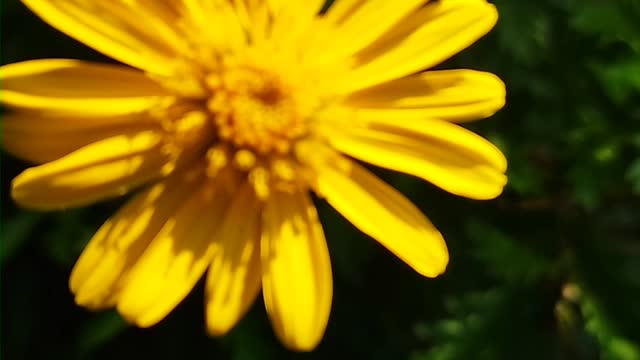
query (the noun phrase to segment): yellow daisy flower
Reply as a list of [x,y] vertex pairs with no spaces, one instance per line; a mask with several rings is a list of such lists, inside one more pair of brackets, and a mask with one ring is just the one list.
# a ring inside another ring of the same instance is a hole
[[1,67],[2,103],[14,110],[2,119],[3,148],[19,157],[42,164],[26,170],[13,180],[12,197],[22,206],[46,210],[81,206],[142,188],[120,211],[104,224],[90,242],[74,267],[69,284],[78,304],[93,309],[116,307],[123,317],[140,327],[152,326],[169,314],[206,272],[206,324],[212,335],[225,334],[248,309],[261,291],[276,335],[292,350],[311,350],[321,341],[329,316],[332,297],[332,273],[323,231],[309,193],[314,192],[365,233],[381,243],[419,273],[432,278],[444,272],[449,256],[442,236],[413,204],[352,159],[420,177],[456,195],[477,199],[498,197],[505,184],[506,159],[495,146],[456,124],[490,116],[504,105],[505,85],[492,74],[470,70],[424,71],[472,44],[493,27],[498,17],[494,6],[483,0],[338,0],[323,13],[324,0],[56,0],[22,0],[26,5],[54,28],[131,67],[58,59],[26,61]]

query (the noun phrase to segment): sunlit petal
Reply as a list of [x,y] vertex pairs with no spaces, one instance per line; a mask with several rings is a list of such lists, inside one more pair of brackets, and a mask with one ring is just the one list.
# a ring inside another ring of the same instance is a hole
[[206,285],[206,311],[207,329],[211,335],[223,335],[230,330],[251,306],[259,293],[261,282],[259,241],[260,233],[260,205],[251,186],[245,185],[236,194],[219,230],[215,232],[215,241],[219,250],[215,252],[208,271]]
[[409,201],[400,193],[380,180],[358,164],[334,153],[328,149],[315,149],[315,155],[306,152],[310,149],[299,148],[299,152],[302,159],[311,167],[315,174],[315,188],[318,194],[323,197],[348,220],[361,230],[379,242],[422,275],[434,277],[444,272],[449,259],[447,248],[442,236],[426,217]]
[[151,131],[135,133],[108,138],[86,146],[52,162],[25,170],[12,181],[12,198],[21,205],[41,209],[53,209],[85,205],[106,198],[123,194],[134,187],[161,175],[163,167],[168,164],[170,157],[161,150],[163,143],[161,134]]
[[160,183],[137,195],[124,206],[101,227],[91,240],[76,263],[70,277],[70,289],[75,295],[75,299],[78,304],[96,309],[114,306],[131,270],[151,241],[158,233],[177,208],[192,195],[193,188],[198,185],[198,180],[180,175]]
[[[27,6],[44,20],[59,30],[76,39],[113,58],[143,70],[160,75],[170,75],[174,73],[175,67],[174,58],[185,51],[183,47],[185,43],[180,41],[180,34],[173,29],[172,24],[176,19],[170,7],[156,4],[161,2],[138,2],[119,0],[105,1],[89,1],[67,0],[50,1],[42,0],[22,0]],[[141,17],[146,20],[140,22]]]
[[219,245],[211,239],[229,204],[230,199],[219,182],[213,184],[206,183],[196,190],[191,197],[178,207],[132,268],[117,303],[117,309],[128,320],[141,327],[152,326],[166,316],[191,290],[207,269]]
[[356,69],[335,84],[338,92],[348,93],[399,78],[436,65],[469,46],[485,34],[495,25],[498,15],[494,6],[483,0],[447,0],[430,3],[417,11],[380,39],[356,55]]
[[351,94],[344,102],[345,106],[349,106],[357,109],[358,117],[372,119],[380,118],[389,119],[403,119],[403,122],[419,120],[427,118],[437,118],[455,122],[463,122],[481,119],[492,115],[505,105],[505,84],[498,77],[489,73],[470,70],[446,70],[425,72],[389,82]]
[[419,122],[399,122],[392,120],[377,120],[365,121],[365,125],[344,127],[328,133],[328,139],[333,146],[342,152],[363,161],[386,168],[418,176],[454,194],[476,199],[490,199],[499,195],[506,184],[506,159],[500,150],[483,138],[463,128],[445,121],[433,119],[425,119]]
[[274,192],[265,207],[263,218],[263,231],[261,245],[263,277],[263,291],[265,303],[270,319],[279,338],[292,349],[307,351],[312,350],[322,338],[329,316],[331,306],[332,284],[331,266],[325,238],[313,204],[305,193],[292,193]]

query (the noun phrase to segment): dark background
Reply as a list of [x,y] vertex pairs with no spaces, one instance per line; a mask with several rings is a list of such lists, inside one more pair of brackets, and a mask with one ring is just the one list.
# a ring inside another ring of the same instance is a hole
[[[478,359],[640,359],[640,50],[640,1],[632,0],[495,0],[501,18],[494,32],[440,67],[449,68],[463,67],[496,72],[508,86],[507,106],[493,118],[469,126],[497,144],[509,158],[509,185],[501,198],[486,203],[457,198],[415,178],[379,171],[381,175],[413,200],[443,232],[450,248],[451,264],[446,274],[435,280],[423,279],[373,241],[369,240],[322,202],[318,204],[331,252],[335,283],[333,312],[324,340],[313,354],[288,353],[275,339],[260,300],[229,335],[219,340],[205,336],[202,283],[163,323],[145,331],[127,326],[115,312],[91,313],[75,305],[66,285],[70,269],[86,242],[105,219],[121,204],[122,198],[79,210],[39,213],[16,208],[8,196],[11,179],[29,165],[2,153],[1,356],[6,359],[293,359],[325,359],[338,356],[367,359],[459,360]],[[111,61],[45,25],[16,0],[1,2],[2,63],[52,57]]]

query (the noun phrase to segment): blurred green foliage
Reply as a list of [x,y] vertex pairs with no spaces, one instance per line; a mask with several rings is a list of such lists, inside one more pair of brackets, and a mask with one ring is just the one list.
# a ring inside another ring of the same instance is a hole
[[[470,125],[504,149],[510,162],[508,189],[497,201],[477,202],[456,198],[414,178],[382,171],[378,172],[407,195],[428,214],[447,238],[452,260],[446,275],[434,280],[423,279],[355,229],[324,203],[318,203],[331,251],[335,281],[334,308],[325,339],[313,354],[290,354],[274,339],[260,300],[231,334],[216,341],[205,336],[201,285],[162,323],[145,331],[130,327],[114,312],[92,313],[75,306],[66,286],[70,268],[93,232],[123,201],[116,200],[84,209],[43,214],[16,209],[8,196],[11,178],[29,165],[2,155],[2,357],[6,359],[221,358],[237,360],[302,358],[321,359],[339,356],[368,359],[452,360],[485,359],[571,359],[640,360],[640,101],[640,2],[636,0],[546,0],[532,1],[494,0],[500,12],[500,23],[490,35],[440,67],[481,69],[497,73],[507,83],[509,94],[506,108],[491,119]],[[45,57],[67,57],[111,61],[46,26],[16,0],[1,1],[2,63]]]

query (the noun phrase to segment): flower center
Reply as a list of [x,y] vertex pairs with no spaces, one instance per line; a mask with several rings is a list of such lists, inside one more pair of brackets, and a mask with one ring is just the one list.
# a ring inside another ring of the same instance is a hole
[[285,154],[289,152],[294,141],[307,133],[306,119],[309,114],[309,107],[303,103],[294,88],[277,75],[260,68],[244,65],[224,66],[222,71],[209,75],[206,80],[212,94],[207,104],[208,110],[212,113],[219,138],[239,149],[246,149],[256,153],[264,155],[275,152],[281,154]]

